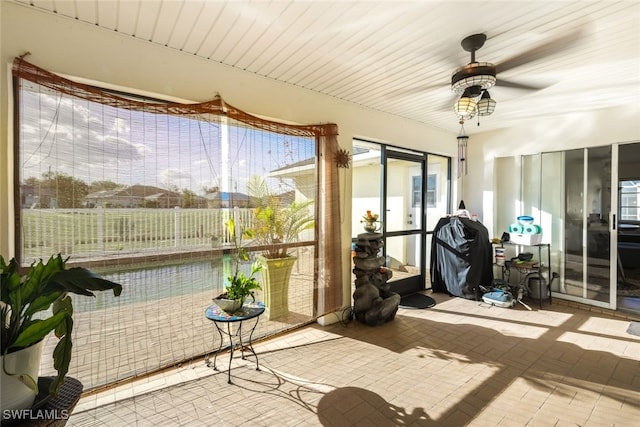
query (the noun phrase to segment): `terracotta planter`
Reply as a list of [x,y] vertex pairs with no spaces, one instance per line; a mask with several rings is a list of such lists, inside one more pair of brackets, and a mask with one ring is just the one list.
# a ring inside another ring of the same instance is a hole
[[265,314],[269,320],[277,318],[285,315],[289,313],[288,303],[289,282],[292,270],[297,258],[293,256],[282,258],[266,258],[263,256],[256,257],[263,266],[262,275],[262,287],[264,294]]
[[[37,383],[44,340],[41,340],[36,344],[16,352],[10,353],[5,356],[0,356],[0,363],[4,363],[4,369],[0,369],[0,406],[3,410],[3,420],[4,418],[4,410],[17,410],[30,408],[33,404],[36,397],[37,393],[19,380],[18,375],[28,375]],[[4,370],[16,375],[6,375]]]

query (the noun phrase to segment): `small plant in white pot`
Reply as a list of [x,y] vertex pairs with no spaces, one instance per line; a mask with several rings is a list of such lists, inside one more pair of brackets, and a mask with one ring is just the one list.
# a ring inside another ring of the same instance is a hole
[[243,238],[253,238],[253,231],[249,229],[242,229],[238,234],[236,231],[236,222],[231,218],[225,223],[231,239],[234,243],[235,251],[234,275],[228,277],[229,284],[225,288],[225,292],[214,299],[214,301],[220,308],[228,313],[232,313],[240,309],[244,303],[247,297],[251,297],[255,302],[255,292],[262,289],[255,275],[262,270],[263,266],[256,262],[251,265],[251,270],[248,276],[240,270],[241,262],[249,260],[248,252],[242,245]]
[[[69,292],[90,297],[95,295],[92,291],[112,290],[115,296],[120,295],[122,289],[121,285],[102,278],[85,268],[77,267],[66,269],[66,260],[59,254],[51,257],[45,264],[42,260],[29,266],[25,275],[20,275],[20,266],[14,258],[7,263],[0,255],[0,324],[2,368],[1,401],[3,409],[27,409],[32,405],[38,392],[37,382],[43,339],[53,331],[59,340],[53,352],[54,367],[57,373],[50,386],[49,393],[54,396],[63,382],[71,361],[73,317],[73,307]],[[31,366],[23,366],[28,362]]]

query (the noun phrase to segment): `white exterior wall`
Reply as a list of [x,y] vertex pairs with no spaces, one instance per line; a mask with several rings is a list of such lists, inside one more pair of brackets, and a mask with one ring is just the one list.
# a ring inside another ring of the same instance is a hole
[[[353,180],[358,183],[369,183],[369,185],[361,185],[352,189],[352,208],[351,219],[352,229],[351,236],[356,236],[360,233],[364,232],[363,226],[360,222],[368,209],[374,214],[381,214],[380,209],[380,193],[381,167],[378,163],[372,165],[366,165],[353,168]],[[375,160],[379,163],[379,157]]]

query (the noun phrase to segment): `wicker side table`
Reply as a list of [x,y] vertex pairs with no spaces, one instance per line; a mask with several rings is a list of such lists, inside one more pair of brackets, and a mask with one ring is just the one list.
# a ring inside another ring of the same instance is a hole
[[66,377],[64,382],[59,389],[56,397],[48,397],[48,389],[52,381],[52,377],[41,377],[37,380],[40,391],[32,408],[17,412],[12,420],[3,420],[2,424],[12,426],[22,426],[53,427],[64,426],[67,422],[83,391],[83,384],[78,380],[71,377]]

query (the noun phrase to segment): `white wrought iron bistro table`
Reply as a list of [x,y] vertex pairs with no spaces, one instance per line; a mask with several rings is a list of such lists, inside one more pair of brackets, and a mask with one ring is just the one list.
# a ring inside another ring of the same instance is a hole
[[[220,347],[214,352],[213,366],[214,370],[218,370],[216,365],[217,355],[222,349],[224,341],[224,336],[229,337],[229,345],[230,349],[228,375],[228,383],[231,384],[231,367],[235,348],[239,347],[241,351],[241,358],[245,359],[244,351],[247,350],[254,355],[256,362],[256,370],[259,370],[258,357],[252,346],[253,333],[258,323],[259,316],[263,314],[265,310],[265,305],[261,302],[255,302],[244,304],[239,310],[231,314],[224,311],[215,304],[210,305],[205,311],[205,316],[214,323],[220,336]],[[243,343],[243,323],[252,319],[256,319],[248,332],[248,341]],[[206,366],[211,366],[210,361],[210,354],[208,354],[205,359]],[[232,324],[237,324],[237,328],[233,331]]]

